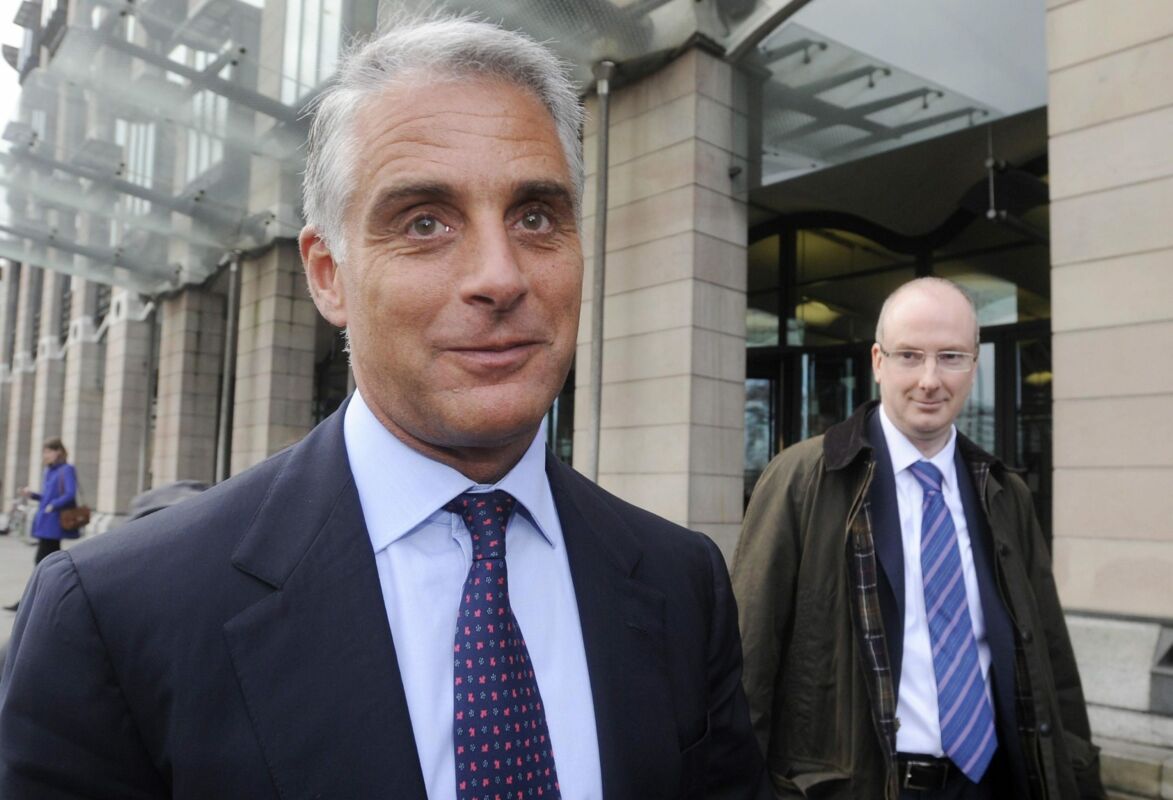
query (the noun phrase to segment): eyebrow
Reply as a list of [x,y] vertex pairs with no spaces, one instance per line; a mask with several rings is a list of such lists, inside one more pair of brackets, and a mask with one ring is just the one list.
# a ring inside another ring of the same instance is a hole
[[450,186],[440,183],[417,183],[393,186],[382,190],[371,207],[366,220],[368,225],[376,223],[387,215],[393,209],[404,201],[411,199],[444,200],[450,199],[454,194]]
[[[423,182],[398,185],[389,187],[380,192],[367,215],[368,225],[377,223],[403,202],[409,200],[451,201],[458,193],[451,185],[445,183]],[[573,211],[578,211],[574,193],[566,184],[556,181],[534,180],[520,182],[513,189],[510,203],[515,204],[530,199],[541,199],[557,204],[563,204]]]
[[527,181],[520,184],[516,189],[515,196],[517,200],[529,198],[538,198],[557,203],[563,203],[572,209],[576,209],[575,195],[568,186],[563,183],[554,181]]

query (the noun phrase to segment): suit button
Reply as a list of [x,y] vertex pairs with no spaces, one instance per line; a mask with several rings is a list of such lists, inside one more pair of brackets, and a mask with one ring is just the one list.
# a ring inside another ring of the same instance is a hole
[[1010,549],[1007,544],[1003,542],[998,544],[998,552],[1000,556],[1005,557],[1009,555]]
[[1020,634],[1021,638],[1024,643],[1029,643],[1033,640],[1033,635],[1030,629],[1022,629]]
[[1045,737],[1049,737],[1051,733],[1051,727],[1048,721],[1044,721],[1039,724],[1038,728],[1040,735]]

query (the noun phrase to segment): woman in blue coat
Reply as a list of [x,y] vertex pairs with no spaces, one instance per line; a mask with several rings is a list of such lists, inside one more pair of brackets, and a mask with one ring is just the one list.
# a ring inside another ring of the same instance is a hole
[[[39,501],[31,532],[39,541],[34,564],[38,564],[48,555],[61,549],[62,538],[77,538],[79,532],[63,530],[60,523],[60,510],[76,505],[77,482],[75,468],[67,462],[68,453],[61,440],[55,437],[44,442],[42,454],[45,468],[41,493],[32,492],[28,487],[22,487],[18,492],[24,497]],[[4,607],[7,611],[17,611],[20,602]]]
[[[39,540],[34,563],[38,564],[48,555],[60,549],[62,538],[77,538],[79,532],[63,530],[60,523],[60,510],[76,505],[77,482],[75,468],[67,462],[68,452],[59,438],[51,438],[44,443],[42,454],[45,469],[40,493],[33,492],[27,487],[22,487],[19,491],[22,496],[39,501],[32,528],[32,535]],[[5,606],[5,610],[17,610],[19,603]]]
[[60,522],[60,511],[64,508],[70,508],[76,505],[77,482],[75,468],[67,462],[68,454],[60,438],[51,438],[44,443],[42,454],[45,468],[41,493],[32,492],[26,486],[19,491],[24,496],[39,501],[32,528],[32,535],[39,540],[34,564],[38,564],[43,558],[60,549],[62,538],[77,538],[77,531],[63,531]]

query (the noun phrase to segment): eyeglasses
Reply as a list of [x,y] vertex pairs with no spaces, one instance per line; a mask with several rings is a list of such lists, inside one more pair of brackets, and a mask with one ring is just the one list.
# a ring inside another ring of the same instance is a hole
[[[975,354],[961,351],[947,351],[938,351],[934,354],[937,366],[944,370],[954,372],[967,372],[973,368],[976,358]],[[891,359],[893,364],[899,368],[911,370],[922,368],[928,354],[922,350],[908,349],[889,351],[884,350],[881,345],[880,351],[885,357]]]

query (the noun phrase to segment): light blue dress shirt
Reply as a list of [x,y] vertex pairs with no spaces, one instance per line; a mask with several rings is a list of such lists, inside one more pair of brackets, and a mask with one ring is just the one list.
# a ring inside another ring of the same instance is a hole
[[471,538],[461,518],[441,508],[462,492],[501,489],[513,495],[521,506],[508,526],[506,551],[511,605],[526,640],[545,707],[563,799],[570,800],[602,800],[602,790],[595,717],[577,603],[559,519],[545,471],[545,428],[544,424],[520,462],[495,486],[478,485],[453,469],[414,451],[394,436],[377,420],[357,390],[345,411],[344,434],[348,456],[371,541],[429,800],[456,799],[453,742],[453,643],[461,591],[472,560]]

